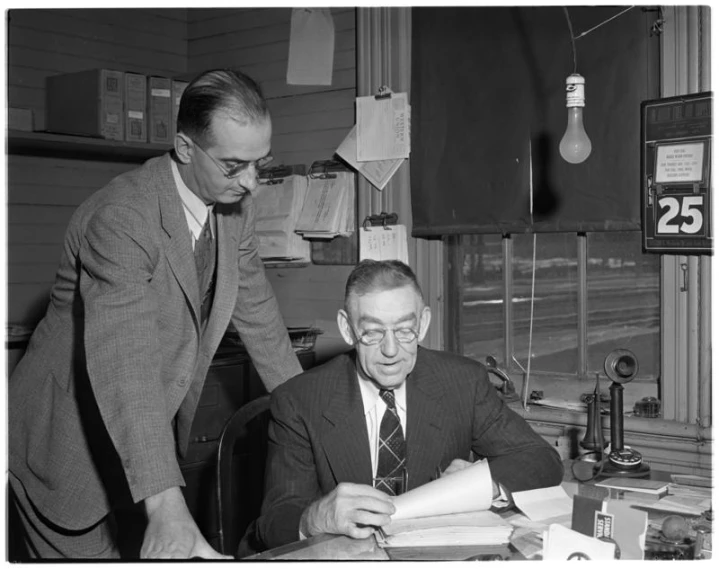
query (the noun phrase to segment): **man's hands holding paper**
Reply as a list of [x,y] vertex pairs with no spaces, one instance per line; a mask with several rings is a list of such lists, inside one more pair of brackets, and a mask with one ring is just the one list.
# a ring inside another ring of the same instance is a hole
[[307,537],[324,533],[345,535],[357,539],[369,538],[376,528],[390,523],[390,516],[396,511],[391,499],[387,494],[368,485],[349,483],[340,483],[332,492],[310,504],[303,513],[300,522],[300,533]]

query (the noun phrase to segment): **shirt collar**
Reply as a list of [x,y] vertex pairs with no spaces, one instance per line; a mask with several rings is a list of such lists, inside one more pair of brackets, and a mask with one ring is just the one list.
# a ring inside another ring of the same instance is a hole
[[[357,376],[363,403],[365,416],[371,412],[381,399],[379,393],[379,388],[371,381],[364,378],[358,373]],[[394,389],[395,399],[395,404],[400,411],[406,411],[406,380],[398,387]]]
[[190,190],[184,182],[181,176],[177,165],[174,160],[171,160],[171,166],[173,175],[180,198],[186,210],[194,220],[201,231],[209,214],[212,209],[212,205],[208,206],[194,193]]

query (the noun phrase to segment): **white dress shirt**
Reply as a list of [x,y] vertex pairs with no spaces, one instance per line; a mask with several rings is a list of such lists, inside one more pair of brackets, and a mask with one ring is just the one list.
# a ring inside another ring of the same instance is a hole
[[[213,205],[207,205],[195,194],[187,187],[181,177],[176,163],[171,159],[171,167],[173,175],[182,203],[192,240],[193,251],[208,217],[212,213]],[[210,229],[214,237],[215,230],[211,222]]]

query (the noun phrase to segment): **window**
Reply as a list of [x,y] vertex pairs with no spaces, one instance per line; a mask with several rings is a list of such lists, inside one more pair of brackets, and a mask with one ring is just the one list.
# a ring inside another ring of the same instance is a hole
[[480,362],[490,355],[494,356],[500,367],[521,378],[529,367],[532,389],[556,390],[559,380],[586,380],[605,379],[604,360],[613,349],[630,349],[637,357],[639,371],[634,381],[642,396],[659,396],[660,342],[660,256],[642,253],[640,232],[598,232],[585,234],[567,233],[547,233],[512,235],[466,235],[448,240],[459,266],[450,272],[450,290],[459,291],[458,297],[449,300],[460,304],[460,310],[448,310],[460,323],[449,323],[448,330],[457,329],[458,335],[449,346]]

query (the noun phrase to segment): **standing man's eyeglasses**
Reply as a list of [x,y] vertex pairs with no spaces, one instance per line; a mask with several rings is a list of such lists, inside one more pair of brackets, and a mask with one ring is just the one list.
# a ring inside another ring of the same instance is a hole
[[195,146],[201,150],[205,155],[209,157],[222,172],[227,179],[234,179],[238,177],[247,169],[254,164],[256,170],[258,171],[264,169],[273,161],[273,157],[269,155],[254,161],[239,161],[231,167],[227,168],[206,151],[200,144],[193,140]]

